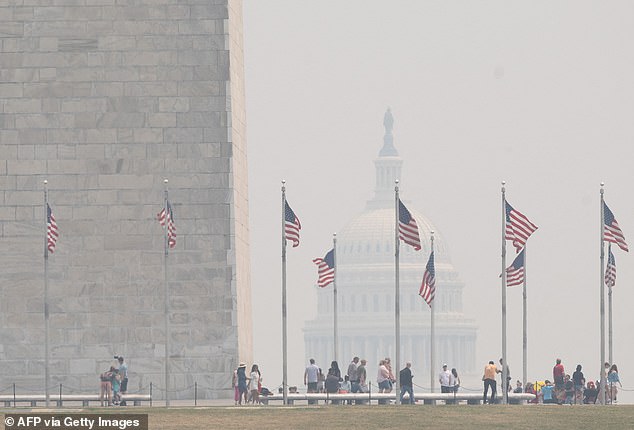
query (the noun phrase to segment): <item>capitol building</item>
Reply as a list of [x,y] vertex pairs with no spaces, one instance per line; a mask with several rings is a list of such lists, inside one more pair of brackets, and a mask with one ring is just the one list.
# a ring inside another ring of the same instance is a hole
[[[367,204],[364,212],[352,219],[337,234],[338,351],[337,358],[343,374],[353,356],[368,359],[368,380],[374,381],[379,360],[385,357],[395,358],[395,256],[395,228],[394,185],[396,179],[400,179],[403,161],[394,145],[392,132],[393,118],[389,108],[384,117],[385,130],[384,143],[375,161],[376,175],[375,195]],[[400,355],[402,363],[392,363],[395,371],[403,367],[404,361],[412,361],[413,367],[418,373],[417,384],[428,387],[430,367],[430,308],[418,294],[431,246],[431,232],[434,231],[434,245],[436,278],[435,315],[436,363],[439,371],[443,362],[458,369],[461,374],[475,373],[476,322],[463,313],[462,295],[465,285],[451,262],[449,251],[441,233],[402,193],[402,199],[417,222],[423,249],[417,251],[402,243],[400,247]],[[333,326],[333,285],[322,288],[317,287],[317,315],[315,319],[307,321],[304,328],[306,358],[313,358],[326,371],[334,357]]]

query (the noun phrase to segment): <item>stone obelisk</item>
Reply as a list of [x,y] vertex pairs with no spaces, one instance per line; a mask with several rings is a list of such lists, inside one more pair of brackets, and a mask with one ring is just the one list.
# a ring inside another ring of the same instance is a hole
[[[252,362],[252,344],[247,169],[241,1],[146,0],[141,2],[34,2],[29,6],[12,2],[0,4],[0,316],[0,388],[15,383],[18,393],[44,393],[45,355],[43,230],[42,182],[48,180],[48,200],[56,218],[59,234],[55,251],[48,259],[48,294],[51,385],[63,384],[65,393],[94,392],[98,374],[114,363],[113,355],[123,355],[129,367],[129,393],[147,393],[152,382],[156,399],[163,397],[166,334],[168,341],[170,399],[192,398],[196,382],[200,398],[230,397],[231,373],[239,361]],[[163,207],[164,179],[169,179],[169,195],[176,228],[176,245],[170,252],[167,274],[169,324],[165,325],[164,234],[156,215]]]

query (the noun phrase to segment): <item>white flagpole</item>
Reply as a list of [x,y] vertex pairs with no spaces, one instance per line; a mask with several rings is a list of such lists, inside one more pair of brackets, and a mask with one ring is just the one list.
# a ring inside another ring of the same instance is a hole
[[[523,366],[522,387],[526,388],[525,387],[527,382],[527,245],[525,243],[523,253],[524,251],[524,271],[523,294]],[[503,277],[507,274],[503,273]]]
[[[399,271],[399,250],[400,246],[399,239],[399,180],[395,179],[395,209],[396,213],[395,234],[395,339],[395,361],[393,364],[393,368],[400,369],[400,300]],[[396,398],[396,405],[400,404],[400,395],[399,378],[395,378],[396,380],[395,386]]]
[[[430,388],[432,394],[435,389],[435,371],[436,367],[435,346],[435,298],[430,304],[431,315],[430,326]],[[431,252],[433,255],[434,249],[434,231],[431,231]],[[434,264],[435,266],[435,259]]]
[[606,378],[604,365],[605,361],[605,298],[604,275],[604,227],[605,223],[604,212],[604,183],[601,181],[600,196],[600,221],[601,225],[600,232],[600,332],[600,354],[601,358],[600,375],[600,385],[599,392],[600,404],[604,405],[606,402],[605,394],[606,384]]
[[282,383],[283,389],[283,404],[288,405],[287,384],[287,314],[286,291],[286,245],[285,222],[286,199],[285,192],[285,180],[282,180],[282,189],[281,187],[282,195],[282,330],[283,364],[283,379]]
[[507,369],[506,346],[506,265],[506,241],[505,237],[506,223],[506,211],[505,188],[505,181],[502,181],[502,186],[501,190],[502,194],[502,214],[503,218],[502,229],[502,290],[502,385],[502,403],[506,405],[508,393],[506,385],[507,383]]
[[337,255],[336,246],[337,241],[336,237],[336,233],[333,233],[333,260],[334,268],[333,291],[333,305],[334,319],[333,324],[334,334],[333,338],[334,340],[334,360],[338,362],[338,309],[337,304],[338,300],[337,291],[337,264],[336,253]]
[[164,237],[164,263],[163,267],[164,277],[164,304],[165,342],[164,370],[165,388],[165,394],[166,408],[170,407],[169,390],[169,337],[170,326],[169,319],[169,290],[167,273],[168,255],[168,235],[169,225],[168,202],[168,179],[164,179],[164,208],[165,214]]
[[50,381],[50,374],[49,359],[50,351],[49,328],[50,325],[49,318],[48,267],[48,192],[47,185],[48,181],[44,179],[44,218],[45,222],[44,249],[44,308],[45,330],[45,392],[46,408],[50,407],[50,395],[49,391]]

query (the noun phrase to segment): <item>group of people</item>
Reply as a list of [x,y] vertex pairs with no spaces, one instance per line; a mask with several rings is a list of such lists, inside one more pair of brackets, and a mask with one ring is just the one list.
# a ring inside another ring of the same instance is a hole
[[[318,393],[322,392],[331,393],[367,393],[369,389],[366,366],[368,361],[355,356],[349,364],[346,374],[342,376],[337,361],[332,361],[326,377],[312,357],[304,373],[304,383],[307,387],[307,393]],[[376,381],[379,393],[388,393],[392,392],[396,379],[391,363],[391,359],[387,357],[379,361]],[[411,369],[411,362],[407,362],[404,368],[399,372],[400,398],[401,403],[415,404],[413,376]],[[460,383],[460,379],[455,368],[450,371],[445,363],[439,377],[442,393],[457,392]],[[386,404],[388,399],[380,399],[379,404]],[[324,381],[323,386],[320,381]]]
[[126,402],[122,399],[121,395],[127,393],[128,377],[128,367],[122,356],[114,356],[118,363],[118,367],[112,366],[107,370],[100,374],[100,396],[101,406],[125,406]]
[[242,405],[243,399],[245,405],[250,403],[253,404],[260,404],[260,394],[263,390],[261,373],[257,364],[252,364],[251,371],[247,376],[246,369],[246,365],[244,362],[240,362],[238,368],[233,373],[232,384],[234,391],[234,399],[235,405]]
[[[553,371],[553,382],[547,379],[542,382],[527,382],[525,386],[518,380],[512,392],[517,393],[526,393],[535,394],[535,398],[528,403],[563,404],[593,404],[598,401],[600,389],[600,381],[587,381],[582,371],[582,366],[578,364],[572,376],[566,373],[561,359],[557,357]],[[607,374],[607,381],[604,394],[606,403],[616,403],[618,390],[617,386],[621,386],[617,365],[605,362],[604,367]],[[496,383],[495,378],[497,373],[502,373],[502,370],[498,369],[492,360],[485,368],[483,377],[484,385],[484,394],[483,401],[487,404],[487,392],[490,387],[492,392],[489,402],[494,404],[496,392]],[[508,383],[511,379],[509,369],[507,365],[507,384],[503,384],[503,390],[512,391]],[[499,363],[502,364],[502,358]]]

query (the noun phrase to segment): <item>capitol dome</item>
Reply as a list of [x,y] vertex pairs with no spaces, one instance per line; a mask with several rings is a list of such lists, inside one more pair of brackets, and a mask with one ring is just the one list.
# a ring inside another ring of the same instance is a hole
[[[337,233],[336,266],[338,333],[337,357],[334,357],[333,322],[334,318],[333,287],[317,288],[317,318],[306,322],[304,330],[307,358],[314,358],[323,366],[337,358],[341,367],[355,356],[368,359],[369,375],[373,375],[380,358],[395,357],[394,309],[395,273],[395,180],[400,178],[403,161],[394,146],[392,132],[393,118],[388,108],[384,120],[385,132],[384,143],[375,162],[376,174],[375,194],[362,213],[352,219]],[[427,218],[417,211],[414,204],[401,195],[402,200],[417,223],[422,248],[417,251],[400,241],[399,256],[401,359],[412,362],[414,370],[429,372],[430,350],[430,308],[418,294],[426,263],[431,251],[431,238],[433,230],[434,241],[436,284],[436,297],[434,301],[436,333],[436,362],[445,362],[465,373],[475,372],[475,350],[476,328],[474,321],[465,317],[462,311],[462,291],[465,286],[451,262],[448,249],[442,235]]]

